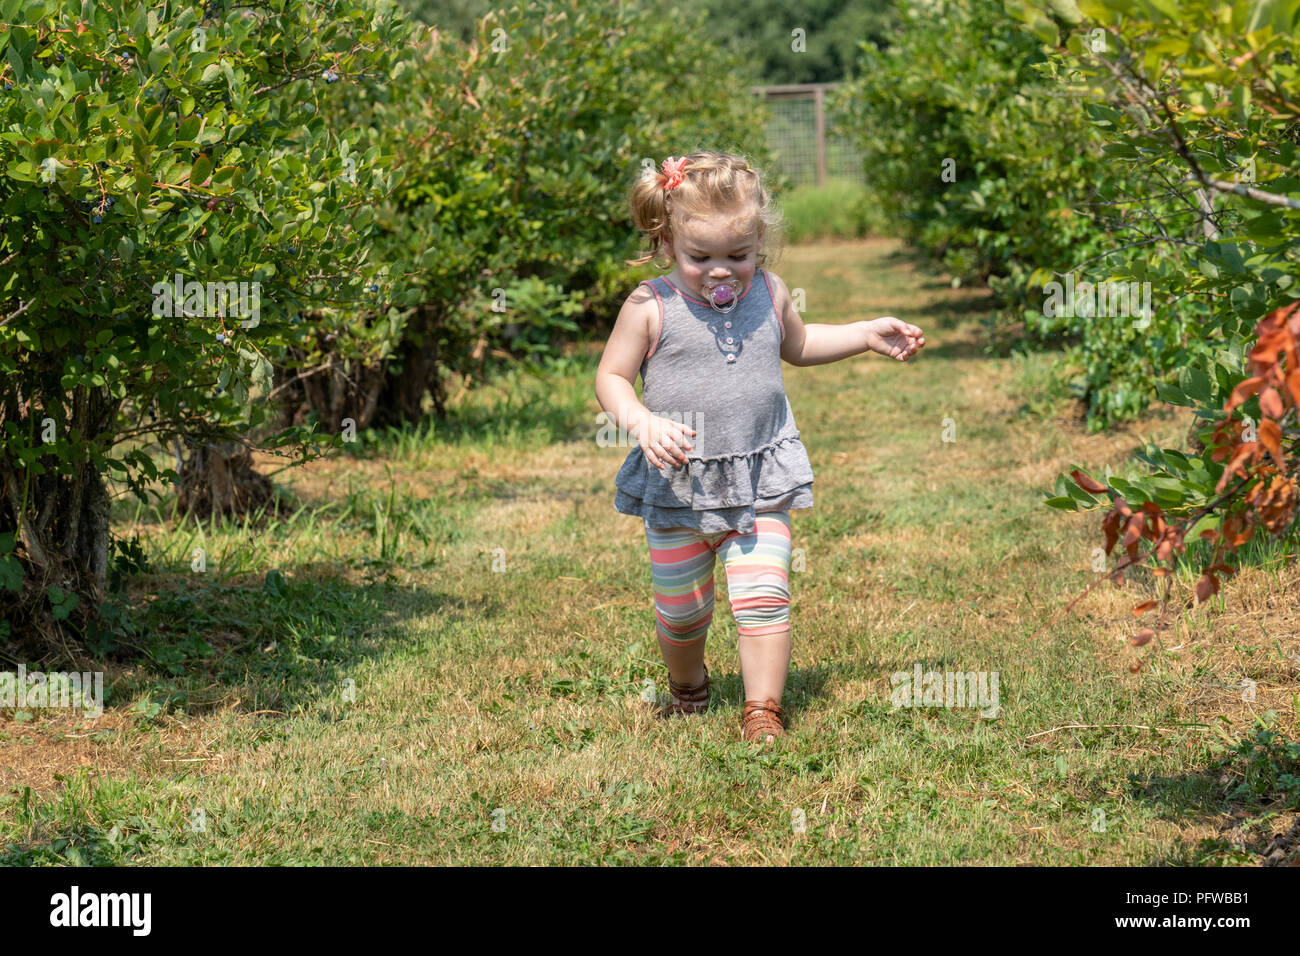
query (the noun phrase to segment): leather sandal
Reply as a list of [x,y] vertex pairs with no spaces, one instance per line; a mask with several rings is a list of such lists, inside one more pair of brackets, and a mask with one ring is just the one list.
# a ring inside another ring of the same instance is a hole
[[742,736],[745,740],[758,743],[766,743],[786,734],[781,719],[783,710],[776,701],[769,698],[765,701],[749,700],[745,701],[741,722]]
[[666,711],[667,716],[678,714],[690,714],[703,713],[707,710],[710,698],[710,679],[706,665],[704,679],[699,685],[692,687],[679,684],[669,677],[670,691],[675,699],[671,702]]

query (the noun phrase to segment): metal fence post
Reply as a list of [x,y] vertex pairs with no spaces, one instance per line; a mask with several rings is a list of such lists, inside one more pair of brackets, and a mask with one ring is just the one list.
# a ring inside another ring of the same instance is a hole
[[775,164],[794,186],[813,184],[822,186],[833,176],[863,183],[864,174],[859,153],[845,137],[837,134],[835,116],[827,116],[826,91],[838,87],[837,83],[758,86],[752,88],[753,94],[770,104],[771,116],[766,133]]
[[825,89],[824,85],[818,85],[815,90],[815,132],[816,136],[817,176],[816,183],[819,187],[825,185],[826,175],[826,147],[825,124]]

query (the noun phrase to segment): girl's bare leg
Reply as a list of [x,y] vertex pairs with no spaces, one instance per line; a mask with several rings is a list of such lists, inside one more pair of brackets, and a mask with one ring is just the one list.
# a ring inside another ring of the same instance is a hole
[[738,649],[746,700],[765,700],[770,699],[781,702],[788,673],[791,654],[791,632],[788,625],[784,630],[763,635],[738,635]]
[[688,687],[698,686],[704,680],[704,649],[705,642],[702,638],[687,645],[671,644],[660,635],[658,640],[660,649],[671,676],[678,684]]

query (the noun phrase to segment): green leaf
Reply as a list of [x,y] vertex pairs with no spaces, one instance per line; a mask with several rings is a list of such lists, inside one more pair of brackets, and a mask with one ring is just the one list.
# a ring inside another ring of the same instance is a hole
[[1300,4],[1293,0],[1253,0],[1245,26],[1245,32],[1250,33],[1271,26],[1276,35],[1285,36],[1291,33],[1296,22],[1297,14],[1300,10]]
[[1062,510],[1078,511],[1078,503],[1074,498],[1067,496],[1055,496],[1045,499],[1043,503],[1048,506]]
[[23,575],[21,563],[12,554],[4,554],[0,559],[0,589],[16,592],[21,591]]
[[203,153],[193,164],[190,175],[190,183],[192,187],[202,187],[211,175],[212,167],[211,161],[207,155]]
[[148,61],[151,74],[156,75],[164,72],[164,67],[171,62],[172,55],[171,51],[166,45],[160,45],[153,48],[149,55]]
[[1211,385],[1209,377],[1203,369],[1196,367],[1188,367],[1183,370],[1180,376],[1180,385],[1186,394],[1201,404],[1209,404],[1211,396]]
[[1183,406],[1190,406],[1192,403],[1182,391],[1174,385],[1158,381],[1155,384],[1155,389],[1158,395],[1162,400],[1174,405]]

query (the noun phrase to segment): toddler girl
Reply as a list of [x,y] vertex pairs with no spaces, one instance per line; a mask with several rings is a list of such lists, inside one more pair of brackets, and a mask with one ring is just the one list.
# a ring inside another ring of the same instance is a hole
[[[801,366],[831,363],[870,350],[906,362],[925,344],[921,329],[890,316],[843,325],[803,324],[782,279],[766,270],[763,246],[779,229],[779,218],[758,174],[744,158],[709,151],[663,161],[661,173],[649,168],[629,192],[633,223],[649,240],[651,253],[629,265],[660,257],[676,267],[667,275],[640,283],[623,304],[597,370],[595,388],[599,405],[638,441],[616,476],[615,509],[643,519],[650,557],[659,645],[669,671],[673,715],[705,712],[710,690],[703,643],[713,615],[715,561],[722,556],[737,633],[745,700],[741,721],[742,738],[765,743],[784,734],[781,703],[790,660],[789,573],[791,546],[790,510],[812,507],[813,472],[784,389],[781,360]],[[636,399],[636,374],[642,376],[644,404]]]

